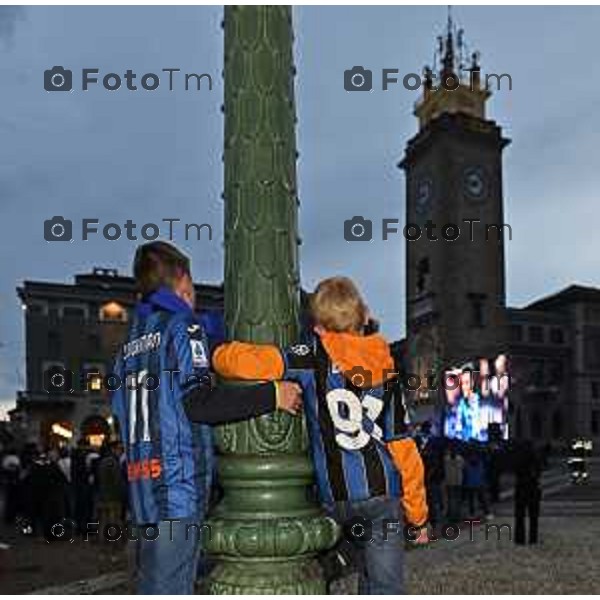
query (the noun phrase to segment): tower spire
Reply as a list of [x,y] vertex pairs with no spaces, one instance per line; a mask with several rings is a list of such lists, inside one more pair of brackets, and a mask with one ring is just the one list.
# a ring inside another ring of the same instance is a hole
[[454,67],[454,61],[455,57],[454,48],[453,25],[451,9],[451,5],[448,6],[447,27],[445,42],[444,54],[442,58],[442,67],[441,72],[442,80],[445,81],[447,77],[451,77],[455,76]]
[[485,120],[485,102],[490,95],[489,91],[481,87],[481,72],[478,52],[470,53],[464,37],[464,30],[455,24],[452,7],[448,5],[447,12],[446,32],[436,37],[436,44],[433,70],[426,66],[424,70],[423,95],[415,107],[415,114],[419,119],[419,126],[423,127],[429,122],[444,113],[460,113]]

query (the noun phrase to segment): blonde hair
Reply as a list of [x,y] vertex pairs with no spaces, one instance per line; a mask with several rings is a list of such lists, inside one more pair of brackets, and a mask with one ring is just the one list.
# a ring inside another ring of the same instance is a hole
[[367,308],[358,289],[350,278],[338,276],[323,280],[317,286],[311,298],[311,311],[316,324],[322,326],[325,330],[336,332],[361,331],[366,322],[367,314]]

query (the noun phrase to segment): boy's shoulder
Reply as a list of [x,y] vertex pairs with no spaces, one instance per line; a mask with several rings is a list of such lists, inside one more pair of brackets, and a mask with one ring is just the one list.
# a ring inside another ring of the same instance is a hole
[[184,311],[179,311],[165,315],[164,324],[164,328],[165,332],[175,336],[179,336],[188,337],[192,339],[203,339],[205,335],[204,327],[200,318],[195,313]]

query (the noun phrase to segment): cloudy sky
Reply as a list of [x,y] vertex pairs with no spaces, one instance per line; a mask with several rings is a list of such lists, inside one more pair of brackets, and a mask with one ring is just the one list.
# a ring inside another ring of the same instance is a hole
[[[9,405],[24,381],[22,313],[14,290],[24,279],[65,281],[96,266],[111,266],[127,273],[135,242],[95,240],[47,244],[43,238],[43,220],[58,214],[74,220],[93,216],[103,223],[150,222],[168,218],[213,225],[214,241],[179,242],[193,257],[195,279],[217,282],[222,278],[222,78],[222,7],[104,7],[0,7],[0,258],[0,404]],[[343,238],[343,220],[359,213],[369,218],[404,217],[404,176],[395,166],[417,125],[411,109],[418,94],[398,87],[351,95],[343,90],[343,71],[357,64],[375,69],[398,68],[401,73],[419,72],[432,58],[435,36],[444,32],[446,7],[295,8],[298,129],[302,283],[309,288],[321,277],[344,272],[359,280],[374,313],[381,318],[386,335],[396,339],[404,334],[404,250],[401,238],[348,245]],[[453,13],[472,47],[481,50],[483,71],[512,74],[513,91],[498,91],[488,104],[488,115],[499,122],[513,142],[504,154],[505,220],[513,227],[513,240],[507,243],[508,301],[516,307],[574,282],[600,286],[600,237],[597,233],[600,63],[597,59],[600,8],[458,7]],[[213,75],[213,91],[106,91],[98,84],[88,92],[48,93],[43,88],[43,72],[56,64],[74,70],[98,68],[100,73],[134,71],[140,74],[171,68]]]

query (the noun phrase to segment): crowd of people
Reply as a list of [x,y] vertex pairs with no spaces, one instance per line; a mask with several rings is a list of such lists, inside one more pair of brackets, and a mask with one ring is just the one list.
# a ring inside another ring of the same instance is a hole
[[541,496],[540,475],[548,460],[543,450],[535,448],[531,442],[511,440],[485,444],[429,435],[430,423],[425,423],[417,437],[424,464],[429,521],[434,530],[438,527],[465,521],[488,521],[494,518],[493,507],[500,499],[501,477],[507,477],[514,488],[515,524],[514,541],[518,544],[525,543],[525,517],[529,517],[531,529],[529,543],[537,543],[537,523],[539,515]]
[[119,523],[125,521],[127,506],[127,483],[122,445],[118,442],[107,443],[100,448],[90,446],[82,439],[75,448],[54,448],[42,451],[33,444],[26,445],[20,452],[12,448],[7,449],[0,460],[0,475],[4,490],[4,523],[17,526],[24,535],[42,535],[51,540],[69,528],[52,529],[56,524],[68,522],[83,533],[90,523],[99,521]]

